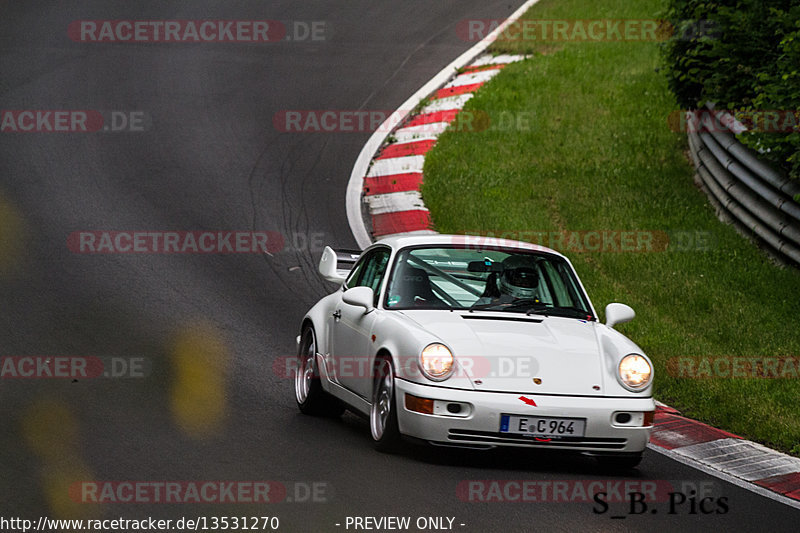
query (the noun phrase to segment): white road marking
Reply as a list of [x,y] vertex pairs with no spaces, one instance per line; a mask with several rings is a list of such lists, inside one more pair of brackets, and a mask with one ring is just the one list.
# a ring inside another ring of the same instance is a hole
[[452,81],[445,85],[445,88],[457,87],[466,85],[470,85],[478,83],[485,83],[501,72],[498,68],[493,70],[489,70],[462,74],[453,79]]
[[467,93],[459,95],[433,100],[420,111],[424,114],[442,111],[454,110],[458,110],[462,109],[466,102],[475,95],[472,93]]
[[382,159],[374,161],[365,177],[376,177],[388,175],[415,172],[422,172],[424,161],[424,156],[420,155],[410,156]]
[[654,451],[680,463],[732,484],[736,486],[794,508],[800,509],[800,501],[794,500],[777,493],[708,466],[689,457],[676,453],[675,450],[668,450],[650,443],[646,446]]
[[493,56],[488,54],[479,58],[470,65],[475,67],[482,66],[513,63],[524,60],[527,57],[523,55],[514,55],[502,54],[497,56]]
[[764,478],[796,472],[800,472],[800,459],[795,458],[742,439],[726,438],[673,449],[676,453],[690,458],[739,478],[749,481],[759,480]]
[[446,130],[449,125],[449,122],[438,122],[434,123],[424,124],[421,125],[401,128],[395,131],[394,136],[398,142],[406,142],[433,139],[437,139],[440,134]]
[[404,191],[398,192],[366,196],[365,199],[369,206],[370,213],[374,215],[412,210],[423,210],[427,211],[419,191]]

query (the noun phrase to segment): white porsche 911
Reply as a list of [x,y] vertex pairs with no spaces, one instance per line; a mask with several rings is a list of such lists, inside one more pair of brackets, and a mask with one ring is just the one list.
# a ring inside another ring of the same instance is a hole
[[615,302],[605,307],[606,323],[602,325],[568,258],[550,249],[522,242],[457,235],[392,237],[379,241],[362,252],[337,252],[326,246],[318,268],[325,279],[342,285],[311,308],[302,321],[295,380],[295,397],[302,413],[339,416],[345,408],[369,417],[372,437],[378,450],[394,449],[402,437],[439,445],[479,448],[505,446],[572,450],[592,455],[605,465],[627,469],[638,464],[652,429],[655,406],[652,396],[653,364],[639,347],[612,327],[635,317],[632,308]]

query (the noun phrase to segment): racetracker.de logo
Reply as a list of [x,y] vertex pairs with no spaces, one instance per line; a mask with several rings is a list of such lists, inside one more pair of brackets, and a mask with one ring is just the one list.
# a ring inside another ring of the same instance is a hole
[[72,484],[69,489],[70,498],[77,503],[122,503],[173,504],[196,503],[216,504],[237,503],[277,503],[286,500],[287,490],[283,483],[273,481],[83,481]]
[[[659,42],[667,40],[676,32],[668,21],[652,19],[532,19],[520,19],[506,26],[497,37],[497,41],[518,42],[566,42],[570,41],[587,42],[654,41]],[[505,21],[501,19],[465,19],[457,24],[456,31],[459,38],[469,42],[481,41],[498,28]]]
[[449,124],[449,131],[463,133],[481,132],[490,129],[497,131],[530,131],[536,127],[536,114],[531,112],[515,112],[501,111],[491,114],[482,110],[453,110],[416,114],[416,110],[398,110],[394,111],[372,110],[281,110],[273,115],[273,126],[276,131],[287,133],[358,133],[379,131],[390,132],[397,126],[404,117],[414,117],[402,125],[414,128],[414,132],[420,135],[427,133],[436,134],[441,133],[443,123]]
[[370,132],[377,131],[387,119],[393,116],[399,120],[403,113],[399,110],[395,111],[369,110],[283,110],[276,113],[273,117],[273,126],[278,132],[293,133]]
[[[537,359],[533,356],[480,356],[458,355],[451,377],[460,378],[485,378],[512,379],[536,375],[540,367]],[[328,359],[324,362],[326,371],[338,379],[357,380],[362,379],[371,381],[380,376],[379,369],[366,357],[347,355],[339,355]],[[393,356],[395,375],[403,379],[418,379],[424,376],[420,368],[420,356]],[[272,366],[273,374],[280,378],[292,379],[296,376],[298,361],[296,356],[279,357],[274,360]]]
[[670,112],[667,118],[667,123],[671,131],[684,133],[691,132],[695,133],[705,131],[712,132],[727,132],[732,131],[737,134],[745,131],[765,133],[787,133],[800,132],[800,110],[716,110],[701,109],[692,111],[684,110]]
[[283,249],[284,239],[280,233],[267,231],[80,231],[71,233],[67,237],[67,247],[72,253],[91,254],[125,254],[130,253],[153,254],[218,254],[241,253],[275,253]]
[[149,358],[139,357],[106,357],[84,356],[2,356],[0,360],[0,379],[73,379],[112,378],[142,378],[150,375],[152,368],[152,362]]
[[574,480],[529,480],[464,480],[457,485],[456,492],[459,500],[471,503],[494,502],[580,503],[592,502],[601,499],[608,503],[628,501],[633,494],[639,496],[641,501],[654,502],[669,501],[669,495],[673,490],[673,483],[663,480],[626,481],[610,479]]
[[68,25],[68,37],[74,41],[85,43],[264,43],[282,41],[288,33],[283,22],[273,20],[76,20]]
[[0,133],[64,133],[127,132],[144,132],[152,126],[152,120],[148,114],[142,111],[111,111],[89,110],[34,110],[0,110]]
[[102,130],[104,123],[104,119],[101,113],[95,110],[1,110],[0,133],[17,132],[96,132]]
[[800,375],[800,357],[751,357],[718,356],[714,357],[672,357],[667,362],[667,371],[672,377],[687,379],[798,379]]
[[500,244],[499,239],[506,239],[522,241],[570,253],[601,252],[662,252],[666,250],[670,240],[668,234],[663,231],[637,230],[610,230],[550,231],[471,231],[465,231],[466,235],[454,237],[455,242],[472,247],[482,247]]
[[503,246],[503,240],[515,240],[549,248],[565,253],[587,253],[592,252],[615,253],[636,252],[641,253],[664,252],[706,252],[716,247],[716,238],[711,232],[703,230],[578,230],[548,231],[523,230],[519,231],[495,231],[465,230],[463,235],[457,235],[451,238],[452,243],[470,249],[481,249],[494,246]]

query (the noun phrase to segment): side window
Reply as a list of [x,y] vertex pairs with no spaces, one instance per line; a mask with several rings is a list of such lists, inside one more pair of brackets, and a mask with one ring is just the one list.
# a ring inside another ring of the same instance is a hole
[[363,270],[364,266],[369,259],[369,255],[361,258],[354,266],[347,277],[345,282],[344,287],[348,288],[352,287],[357,286],[358,279],[360,275]]
[[550,266],[548,262],[544,262],[544,266],[541,262],[537,264],[537,271],[539,276],[538,287],[538,298],[544,303],[550,305],[554,305],[554,298],[551,292],[552,285],[550,281],[552,274],[548,268]]
[[547,271],[547,276],[552,287],[553,291],[553,305],[564,307],[569,307],[574,305],[571,299],[567,288],[564,284],[559,272],[557,272],[555,266],[549,261],[544,263],[545,270]]
[[570,273],[570,272],[565,262],[560,262],[558,265],[558,269],[561,275],[561,277],[570,296],[573,306],[582,306],[588,310],[590,307],[588,303],[581,295],[581,291],[574,278]]
[[545,265],[549,280],[553,287],[555,300],[554,304],[558,306],[567,307],[572,307],[583,306],[588,307],[580,296],[580,292],[569,273],[566,266],[563,262],[555,262],[547,261]]
[[389,249],[380,248],[371,252],[360,261],[356,266],[347,281],[346,286],[349,288],[360,286],[365,286],[373,289],[376,306],[379,298],[379,291],[381,283],[385,275],[389,259],[390,253]]

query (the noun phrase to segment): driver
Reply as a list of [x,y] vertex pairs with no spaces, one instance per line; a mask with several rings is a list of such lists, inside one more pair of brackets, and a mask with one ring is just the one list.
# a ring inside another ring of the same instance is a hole
[[538,276],[536,263],[532,258],[522,255],[511,255],[502,261],[502,273],[493,272],[489,274],[484,292],[472,307],[478,306],[499,305],[510,304],[521,299],[537,299]]
[[499,282],[500,291],[504,294],[511,296],[516,299],[527,299],[536,297],[536,289],[538,285],[538,275],[535,261],[531,258],[523,255],[512,255],[503,260],[503,270]]

